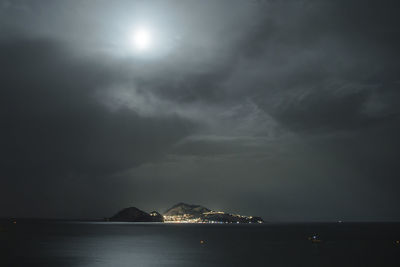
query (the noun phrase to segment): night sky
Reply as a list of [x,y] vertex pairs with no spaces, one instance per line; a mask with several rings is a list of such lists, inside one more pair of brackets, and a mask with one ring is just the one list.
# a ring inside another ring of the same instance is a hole
[[[102,218],[110,216],[124,207],[135,206],[147,211],[163,211],[177,202],[200,204],[212,209],[264,217],[265,221],[400,220],[400,187],[400,2],[396,1],[300,1],[202,1],[109,1],[101,0],[64,1],[42,0],[38,1],[0,0],[0,217]],[[140,48],[135,40],[138,31],[144,31],[146,39]]]

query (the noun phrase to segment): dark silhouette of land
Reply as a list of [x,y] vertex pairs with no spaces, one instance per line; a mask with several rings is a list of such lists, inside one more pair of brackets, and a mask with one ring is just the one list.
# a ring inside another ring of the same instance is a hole
[[226,213],[222,211],[213,211],[203,206],[199,205],[186,204],[181,202],[166,210],[166,211],[162,216],[159,212],[155,211],[148,213],[135,207],[125,208],[107,220],[111,221],[132,222],[173,222],[177,223],[181,222],[196,223],[263,223],[264,221],[261,217],[249,216],[242,216],[244,215]]
[[133,222],[163,222],[163,216],[157,212],[155,211],[151,212],[150,214],[143,211],[135,207],[130,207],[124,209],[120,211],[109,219],[111,221]]

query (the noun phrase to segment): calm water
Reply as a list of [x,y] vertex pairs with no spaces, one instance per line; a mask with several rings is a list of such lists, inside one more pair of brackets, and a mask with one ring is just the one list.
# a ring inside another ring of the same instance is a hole
[[[400,266],[400,245],[395,244],[395,240],[400,240],[400,224],[333,223],[329,224],[278,224],[256,225],[179,225],[157,224],[66,222],[44,221],[18,221],[16,225],[4,220],[0,225],[0,266],[183,266],[187,267],[194,266]],[[314,245],[306,238],[314,233],[318,233],[323,242]],[[203,245],[199,240],[204,240]]]

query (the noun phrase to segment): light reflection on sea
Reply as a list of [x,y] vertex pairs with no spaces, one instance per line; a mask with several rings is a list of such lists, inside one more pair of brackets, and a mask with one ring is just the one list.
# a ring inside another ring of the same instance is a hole
[[[344,223],[318,224],[276,224],[254,225],[214,225],[123,223],[32,221],[22,221],[15,224],[5,221],[0,223],[2,231],[0,231],[0,266],[91,266],[95,267],[110,266],[186,266],[303,266],[400,266],[400,245],[395,245],[394,240],[400,239],[400,224],[348,224]],[[317,244],[311,242],[307,238],[315,232],[321,237],[322,242]]]

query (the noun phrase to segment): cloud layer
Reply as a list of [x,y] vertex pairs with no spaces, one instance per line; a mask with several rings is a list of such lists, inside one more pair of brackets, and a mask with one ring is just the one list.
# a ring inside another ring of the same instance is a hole
[[[396,163],[398,153],[400,81],[399,77],[399,5],[394,0],[367,5],[362,1],[204,1],[164,1],[148,3],[141,1],[83,1],[0,1],[0,113],[2,124],[1,139],[1,206],[3,216],[103,217],[124,206],[135,205],[148,209],[163,209],[178,201],[193,202],[236,212],[243,211],[264,216],[268,220],[399,220],[396,208],[399,198],[395,192],[399,170]],[[127,44],[127,36],[135,25],[146,24],[151,25],[159,43],[149,55],[136,55]],[[17,199],[12,205],[7,199]]]

